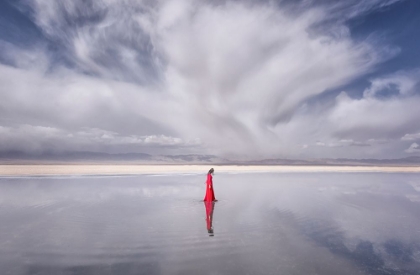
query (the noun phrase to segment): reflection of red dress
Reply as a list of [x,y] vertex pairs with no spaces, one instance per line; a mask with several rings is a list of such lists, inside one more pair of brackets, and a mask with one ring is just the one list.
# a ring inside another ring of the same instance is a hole
[[212,175],[210,174],[207,175],[206,188],[206,194],[204,198],[204,201],[215,201],[216,199],[214,193],[212,178]]
[[204,204],[205,204],[206,212],[206,217],[207,229],[209,233],[213,233],[212,230],[213,229],[212,226],[213,215],[214,205],[216,203],[209,201],[205,201]]

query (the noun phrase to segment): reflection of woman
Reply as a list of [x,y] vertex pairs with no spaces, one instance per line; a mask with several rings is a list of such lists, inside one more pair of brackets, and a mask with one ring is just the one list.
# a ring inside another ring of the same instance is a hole
[[212,226],[214,207],[215,203],[210,201],[205,201],[204,204],[205,204],[206,214],[206,219],[207,229],[210,237],[213,237],[214,235],[213,226]]
[[215,197],[214,192],[212,178],[213,178],[212,176],[214,172],[214,170],[212,167],[208,172],[207,176],[206,185],[206,193],[204,199],[204,201],[217,201]]

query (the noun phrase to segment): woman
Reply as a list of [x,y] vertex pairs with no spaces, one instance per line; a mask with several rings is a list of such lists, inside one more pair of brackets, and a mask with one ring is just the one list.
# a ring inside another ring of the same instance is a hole
[[214,194],[213,184],[212,180],[212,176],[214,172],[214,170],[212,167],[208,172],[207,176],[206,185],[206,194],[204,198],[204,201],[217,201]]

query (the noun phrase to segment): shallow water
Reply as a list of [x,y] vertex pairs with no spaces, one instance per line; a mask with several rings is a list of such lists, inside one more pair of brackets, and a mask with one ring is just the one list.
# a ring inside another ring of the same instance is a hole
[[206,206],[203,202],[205,175],[186,174],[182,175],[144,176],[0,178],[0,274],[168,274],[420,274],[420,174],[362,173],[259,173],[255,174],[215,174],[214,185],[217,202]]

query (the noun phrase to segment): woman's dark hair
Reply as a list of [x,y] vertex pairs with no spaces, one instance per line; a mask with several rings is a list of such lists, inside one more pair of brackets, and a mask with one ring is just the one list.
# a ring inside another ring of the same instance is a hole
[[214,169],[212,167],[208,172],[208,174],[210,174],[214,172]]

